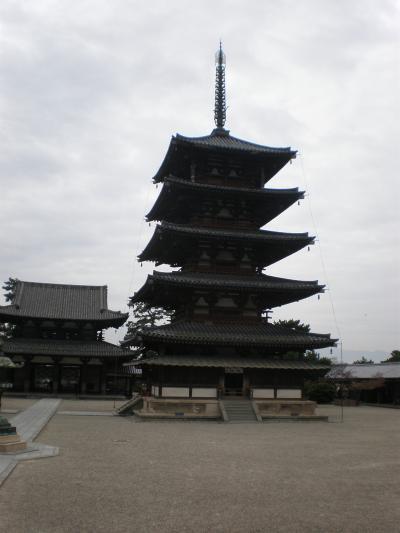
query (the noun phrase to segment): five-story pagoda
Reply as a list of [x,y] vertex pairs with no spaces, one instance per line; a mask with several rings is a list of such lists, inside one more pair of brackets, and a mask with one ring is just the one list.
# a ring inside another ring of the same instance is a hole
[[[225,98],[225,56],[220,46],[216,56],[215,128],[209,136],[193,138],[177,135],[172,138],[167,154],[153,181],[164,185],[146,220],[159,222],[149,243],[139,257],[139,261],[154,261],[156,265],[167,264],[178,269],[169,273],[154,271],[143,286],[131,299],[132,303],[144,302],[150,306],[160,306],[174,312],[170,324],[144,329],[124,341],[125,345],[142,346],[144,355],[132,364],[142,367],[153,396],[159,397],[214,398],[221,394],[235,393],[260,398],[301,398],[302,385],[308,373],[322,368],[302,360],[305,350],[333,346],[334,342],[329,335],[304,333],[272,325],[267,318],[267,310],[323,292],[323,286],[314,281],[300,281],[273,277],[263,273],[265,268],[313,243],[314,238],[305,233],[284,233],[259,229],[304,196],[298,189],[265,189],[266,183],[297,154],[289,148],[273,148],[252,143],[234,137],[224,128],[226,111]],[[297,352],[299,358],[290,360],[285,356],[289,352]]]

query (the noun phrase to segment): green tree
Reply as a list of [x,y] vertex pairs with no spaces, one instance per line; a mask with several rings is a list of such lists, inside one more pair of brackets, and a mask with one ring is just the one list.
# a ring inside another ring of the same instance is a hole
[[2,287],[2,288],[5,292],[4,296],[7,303],[8,302],[12,302],[15,296],[16,288],[18,280],[18,278],[13,278],[9,277],[7,281],[5,281]]
[[[7,303],[12,302],[15,296],[16,287],[18,280],[17,278],[10,278],[6,281],[5,281],[2,287],[5,292],[4,296]],[[12,337],[14,329],[14,325],[7,323],[0,323],[0,345],[7,339]]]
[[400,350],[393,350],[390,355],[386,360],[382,361],[383,363],[388,362],[400,362]]
[[[292,351],[288,352],[284,355],[284,360],[297,360],[301,358],[305,361],[312,363],[319,364],[327,366],[332,366],[333,363],[331,358],[325,357],[320,357],[320,355],[313,350],[309,350],[304,354],[301,352],[296,352]],[[303,333],[310,333],[310,325],[299,321],[301,320],[289,319],[287,320],[278,320],[273,322],[274,325],[287,329],[289,329]]]
[[292,329],[292,330],[305,333],[309,333],[310,331],[310,325],[308,324],[301,323],[300,320],[290,319],[286,320],[278,320],[273,322],[273,325],[288,329]]
[[311,363],[320,364],[326,366],[332,366],[333,362],[331,358],[327,357],[321,357],[319,353],[318,353],[313,350],[310,350],[305,353],[304,357],[304,361],[310,362]]
[[374,361],[372,359],[368,359],[364,356],[363,356],[358,360],[353,361],[353,364],[374,364]]
[[131,337],[138,333],[145,328],[163,325],[169,323],[173,315],[173,311],[158,307],[152,307],[143,302],[128,303],[132,310],[132,319],[127,324],[127,332],[125,338]]
[[334,384],[330,383],[323,379],[318,379],[320,380],[306,382],[304,388],[304,394],[306,398],[312,401],[319,403],[329,403],[333,401],[336,393],[336,388]]

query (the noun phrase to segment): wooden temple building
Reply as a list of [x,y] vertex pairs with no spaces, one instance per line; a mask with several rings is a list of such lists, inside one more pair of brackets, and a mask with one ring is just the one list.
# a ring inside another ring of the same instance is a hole
[[[210,135],[199,137],[174,136],[160,168],[152,180],[163,187],[146,220],[158,222],[151,239],[138,260],[170,265],[176,270],[169,272],[154,271],[131,299],[133,303],[144,302],[151,306],[160,306],[173,311],[172,321],[165,325],[142,329],[121,343],[126,346],[141,346],[144,355],[131,364],[142,369],[152,398],[216,398],[234,394],[254,398],[301,400],[304,380],[323,369],[320,365],[307,363],[303,358],[304,351],[333,346],[336,342],[327,334],[305,333],[275,326],[268,321],[268,310],[323,292],[324,286],[315,281],[301,281],[270,276],[266,270],[269,266],[314,243],[314,238],[305,233],[286,233],[260,229],[305,195],[298,188],[272,189],[265,186],[297,153],[290,148],[277,148],[256,144],[234,137],[225,128],[225,57],[221,49],[217,52],[216,77],[215,128]],[[299,356],[293,359],[293,351]]]
[[40,283],[17,281],[14,298],[10,305],[0,306],[0,322],[14,325],[12,338],[6,340],[1,348],[5,355],[11,358],[14,362],[23,363],[21,368],[13,369],[13,391],[17,392],[51,394],[102,395],[109,394],[130,394],[130,378],[124,374],[122,364],[131,357],[129,351],[102,340],[104,330],[109,327],[118,328],[126,321],[128,314],[110,310],[107,306],[107,287]]

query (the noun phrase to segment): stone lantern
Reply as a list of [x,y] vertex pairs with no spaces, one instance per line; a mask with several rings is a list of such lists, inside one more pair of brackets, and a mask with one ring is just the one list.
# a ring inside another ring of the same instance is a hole
[[[26,442],[23,442],[17,432],[15,427],[11,425],[7,419],[0,414],[0,453],[11,453],[20,451],[26,449],[27,445]],[[15,368],[19,366],[12,362],[11,358],[0,356],[0,368]],[[1,397],[4,391],[12,388],[12,383],[0,382],[0,408],[1,406]]]

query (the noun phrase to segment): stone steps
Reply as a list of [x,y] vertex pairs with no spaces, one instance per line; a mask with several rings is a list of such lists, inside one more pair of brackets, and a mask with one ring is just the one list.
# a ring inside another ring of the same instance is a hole
[[256,422],[257,420],[256,416],[253,409],[251,402],[247,399],[227,399],[223,400],[223,402],[228,419],[229,422]]

